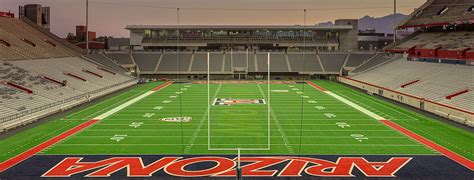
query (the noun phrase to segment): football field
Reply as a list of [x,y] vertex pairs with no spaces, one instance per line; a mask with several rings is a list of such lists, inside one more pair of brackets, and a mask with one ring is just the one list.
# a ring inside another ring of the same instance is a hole
[[[92,126],[41,152],[43,154],[63,154],[72,155],[79,154],[117,155],[140,154],[237,154],[236,149],[242,149],[243,154],[269,154],[306,155],[327,154],[350,155],[378,155],[382,154],[411,155],[423,155],[438,154],[436,152],[394,130],[375,119],[335,98],[314,88],[307,84],[270,84],[270,101],[268,94],[268,84],[210,84],[209,102],[207,84],[172,84],[108,116]],[[231,103],[246,100],[260,101],[263,103]],[[217,100],[229,99],[229,104],[217,105]],[[411,118],[407,116],[396,117],[401,120]],[[387,119],[394,118],[381,114]],[[208,101],[211,105],[208,112]]]
[[[407,136],[387,126],[376,119],[338,99],[307,84],[270,84],[270,101],[268,101],[268,84],[211,84],[209,93],[207,84],[172,84],[152,93],[148,92],[163,83],[157,82],[138,86],[126,92],[45,123],[39,126],[0,140],[1,144],[8,144],[8,146],[0,146],[0,160],[4,161],[28,150],[68,130],[96,117],[106,114],[106,118],[101,119],[93,125],[43,150],[38,154],[97,155],[185,154],[236,154],[236,149],[242,149],[242,154],[313,155],[431,155],[438,153]],[[373,97],[337,83],[328,81],[314,81],[316,84],[382,118],[396,123],[468,159],[473,160],[473,133]],[[247,100],[263,100],[263,103],[248,103],[232,104],[232,99],[240,101]],[[231,99],[231,104],[216,105],[216,99]],[[148,95],[137,101],[133,100],[145,94]],[[121,106],[120,111],[113,110]]]
[[[302,171],[309,176],[374,177],[393,177],[397,175],[408,178],[452,176],[449,172],[458,172],[459,178],[472,177],[473,167],[474,133],[392,103],[332,81],[308,81],[304,83],[275,81],[271,83],[226,81],[211,84],[158,82],[143,84],[76,110],[62,114],[58,117],[39,125],[0,139],[0,177],[11,178],[28,171],[39,163],[44,164],[33,169],[35,174],[42,174],[46,177],[56,177],[83,176],[95,169],[97,174],[88,174],[92,177],[107,177],[120,169],[127,168],[127,173],[120,171],[115,176],[142,177],[147,176],[167,177],[186,176],[196,172],[196,177],[235,177],[235,171],[230,172],[236,165],[238,150],[242,155],[245,169],[243,176],[273,177],[279,172],[277,176],[288,177],[301,176]],[[249,169],[270,166],[275,171],[258,172]],[[345,169],[327,173],[323,167]],[[363,174],[357,172],[351,167],[357,167]],[[420,168],[426,171],[413,173]],[[385,168],[377,170],[383,163]]]

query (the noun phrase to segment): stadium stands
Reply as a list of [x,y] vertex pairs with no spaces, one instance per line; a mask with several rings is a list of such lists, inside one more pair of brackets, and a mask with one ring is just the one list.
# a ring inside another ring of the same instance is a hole
[[[191,71],[194,72],[199,73],[203,73],[203,74],[207,73],[207,53],[195,53],[194,61],[193,62]],[[223,67],[223,53],[210,53],[209,58],[210,63],[209,66],[210,72],[214,73],[221,72]]]
[[346,59],[348,55],[346,54],[318,54],[319,57],[323,65],[326,72],[336,73],[336,74],[340,72]]
[[384,54],[378,54],[374,56],[367,60],[359,66],[350,72],[352,73],[358,73],[366,71],[376,67],[387,62],[393,58]]
[[443,32],[428,32],[426,33],[420,33],[415,36],[416,37],[410,38],[398,44],[398,45],[392,48],[390,48],[390,50],[402,52],[407,52],[410,48],[417,47],[421,47],[429,43],[433,40],[447,33]]
[[453,32],[428,32],[420,33],[412,38],[408,39],[389,49],[388,51],[399,52],[409,52],[410,48],[415,48],[411,55],[415,57],[444,58],[460,59],[469,58],[465,52],[471,49],[474,45],[474,33],[467,31],[457,31]]
[[317,73],[323,73],[322,67],[321,66],[317,59],[317,58],[316,54],[312,53],[291,53],[293,54],[288,54],[288,59],[292,68],[293,72],[299,72],[303,74],[310,73],[316,74]]
[[160,58],[161,58],[162,54],[154,53],[136,53],[132,54],[138,67],[140,71],[144,71],[151,72],[155,71],[155,69]]
[[[291,52],[287,53],[283,52],[270,52],[271,60],[271,72],[280,73],[320,74],[340,74],[342,68],[346,67],[350,69],[353,69],[369,59],[374,61],[372,61],[360,69],[370,68],[383,62],[391,58],[384,55],[379,55],[375,59],[373,53],[323,53],[317,54],[314,52]],[[207,52],[191,52],[187,51],[181,52],[170,51],[161,53],[155,52],[133,52],[132,55],[142,74],[200,74],[207,73],[207,64],[202,64],[207,62]],[[210,65],[211,73],[222,74],[232,74],[235,69],[231,68],[243,68],[249,73],[267,72],[267,52],[249,52],[247,61],[247,53],[244,51],[236,51],[232,52],[228,51],[226,52],[210,52]],[[115,52],[107,54],[112,58],[105,57],[101,54],[92,54],[87,57],[110,67],[116,66],[110,59],[122,58],[117,62],[123,66],[130,65],[127,63],[134,63],[128,57],[128,53],[119,53]],[[180,69],[178,72],[178,53],[180,57]],[[156,72],[155,67],[158,67]]]
[[[0,86],[0,110],[8,113],[0,114],[0,131],[14,127],[37,119],[42,116],[53,113],[65,108],[69,108],[73,106],[101,96],[134,84],[134,80],[132,77],[120,74],[112,74],[100,71],[97,69],[101,65],[94,64],[78,57],[66,57],[59,58],[28,60],[22,60],[2,61],[0,67],[0,74],[3,82]],[[82,80],[76,77],[82,78]]]
[[100,64],[111,69],[112,69],[117,72],[124,73],[125,73],[125,70],[116,62],[107,57],[102,54],[94,53],[90,54],[89,54],[85,57]]
[[113,59],[119,63],[119,64],[126,65],[134,64],[132,58],[130,54],[126,53],[106,53],[105,55],[112,59]]
[[[398,59],[374,69],[352,76],[353,79],[359,80],[365,82],[369,82],[373,84],[400,92],[442,103],[454,105],[463,109],[473,112],[474,110],[474,106],[472,106],[472,91],[461,94],[450,99],[445,98],[449,95],[468,89],[474,88],[474,66],[445,64],[410,61],[402,59]],[[400,86],[417,80],[417,82],[403,88]]]
[[34,121],[38,119],[75,106],[112,92],[116,91],[135,84],[134,78],[123,74],[125,71],[102,55],[94,54],[84,58],[100,62],[101,65],[89,62],[81,57],[82,51],[70,44],[26,19],[0,18],[0,103],[0,132]]
[[32,27],[26,23],[21,20],[12,18],[0,18],[0,24],[3,24],[0,27],[0,39],[10,45],[8,48],[3,42],[0,46],[2,54],[1,58],[5,60],[22,59],[28,58],[29,59],[47,58],[62,57],[68,57],[76,55],[72,50],[65,47],[58,43],[48,36],[42,33],[37,31]]
[[271,59],[271,72],[290,72],[288,65],[286,54],[282,53],[271,53],[270,57]]
[[471,0],[429,0],[422,6],[411,14],[408,19],[399,24],[399,28],[418,27],[425,27],[445,25],[459,21],[467,21],[471,20],[474,16],[469,10],[473,5]]
[[176,74],[176,72],[183,72],[187,71],[191,61],[192,54],[190,53],[185,53],[169,52],[165,52],[159,65],[158,66],[158,72],[161,72],[167,74]]
[[369,59],[374,56],[374,54],[360,53],[351,53],[353,54],[349,54],[349,57],[347,63],[346,62],[345,67],[357,67],[363,63],[364,61]]

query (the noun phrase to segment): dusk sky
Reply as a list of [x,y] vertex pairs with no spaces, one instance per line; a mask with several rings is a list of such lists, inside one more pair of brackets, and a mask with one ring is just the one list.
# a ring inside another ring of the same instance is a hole
[[[307,9],[307,24],[312,24],[346,18],[359,18],[366,15],[380,17],[393,13],[393,0],[89,0],[89,15],[90,30],[98,32],[98,35],[108,35],[116,37],[129,37],[129,32],[123,28],[127,25],[136,24],[155,24],[162,25],[177,24],[177,7],[181,8],[180,15],[180,24],[252,24],[268,24],[291,25],[304,23],[304,16],[303,9]],[[69,32],[75,32],[75,25],[85,24],[85,0],[0,0],[0,11],[12,11],[17,15],[19,5],[34,3],[51,7],[51,24],[52,32],[63,37]],[[408,14],[427,0],[398,0],[398,12]]]

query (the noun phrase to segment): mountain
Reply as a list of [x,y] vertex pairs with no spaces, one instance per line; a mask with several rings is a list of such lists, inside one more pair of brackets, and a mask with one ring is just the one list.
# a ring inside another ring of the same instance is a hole
[[[359,30],[376,29],[377,34],[378,33],[393,33],[394,21],[393,17],[395,16],[393,15],[387,15],[389,16],[379,17],[375,17],[365,16],[359,19]],[[400,23],[403,20],[408,16],[401,14],[395,14],[396,24]]]

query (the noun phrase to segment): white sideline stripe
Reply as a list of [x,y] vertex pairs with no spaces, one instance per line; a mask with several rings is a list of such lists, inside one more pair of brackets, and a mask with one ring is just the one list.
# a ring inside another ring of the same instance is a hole
[[117,112],[122,110],[123,109],[136,102],[152,94],[153,92],[154,91],[149,91],[129,101],[106,112],[94,118],[95,119],[104,119],[113,114]]
[[[121,104],[121,105],[110,110],[92,119],[104,120],[102,119],[104,119],[115,113],[120,111],[125,108],[138,101],[158,91],[149,91],[131,100],[126,102],[127,103]],[[162,88],[166,87],[168,86],[165,86]]]
[[382,120],[386,119],[358,105],[340,96],[329,91],[325,91],[325,93],[329,94],[331,96],[352,107],[369,116],[377,120]]

